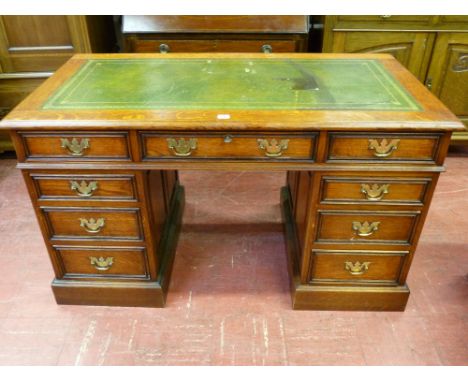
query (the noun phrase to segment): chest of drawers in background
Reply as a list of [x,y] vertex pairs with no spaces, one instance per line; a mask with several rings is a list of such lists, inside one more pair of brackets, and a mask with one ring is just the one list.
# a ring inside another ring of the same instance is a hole
[[307,52],[309,25],[308,16],[122,16],[122,44],[124,52],[149,53],[211,52]]

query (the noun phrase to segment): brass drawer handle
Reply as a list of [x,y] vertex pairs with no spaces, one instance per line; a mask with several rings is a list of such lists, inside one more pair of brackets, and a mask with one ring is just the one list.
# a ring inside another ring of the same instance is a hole
[[270,142],[266,139],[259,139],[257,140],[258,144],[258,147],[263,150],[265,150],[265,155],[268,157],[278,157],[282,155],[284,151],[288,149],[288,145],[289,139],[283,139],[278,142],[276,139],[272,139]]
[[454,72],[463,72],[468,71],[468,55],[461,55],[458,57],[458,61],[453,65],[452,70]]
[[387,157],[391,155],[393,151],[397,150],[399,145],[400,139],[392,139],[389,143],[386,138],[382,139],[380,143],[375,139],[369,139],[369,144],[368,148],[371,150],[374,150],[374,156],[379,157]]
[[90,197],[92,196],[94,191],[98,189],[98,185],[97,181],[92,181],[88,183],[84,180],[79,183],[76,181],[70,181],[70,188],[73,192],[74,190],[78,196],[85,197]]
[[367,200],[372,201],[379,201],[383,198],[384,194],[388,194],[388,192],[389,184],[371,184],[373,185],[365,184],[361,184],[361,191],[365,196]]
[[159,45],[159,49],[160,53],[165,54],[170,52],[170,48],[169,45],[163,43]]
[[430,77],[428,77],[425,83],[425,85],[430,91],[432,88],[432,78]]
[[108,257],[106,258],[102,257],[96,258],[98,257],[89,257],[91,266],[93,264],[95,268],[100,271],[105,271],[109,270],[114,263],[114,258],[112,257]]
[[273,51],[273,49],[271,45],[269,44],[264,44],[263,46],[262,44],[261,51],[264,53],[272,53]]
[[371,262],[366,262],[360,263],[358,260],[354,265],[351,261],[347,261],[343,264],[345,264],[345,269],[352,275],[361,275],[365,273],[369,268]]
[[93,219],[95,218],[90,218],[89,220],[84,218],[79,218],[80,224],[80,226],[84,228],[87,232],[92,233],[99,233],[104,226],[105,224],[105,219],[103,218]]
[[197,139],[195,138],[191,138],[187,140],[185,140],[185,138],[176,139],[172,138],[168,138],[167,140],[169,149],[172,149],[175,155],[178,156],[183,156],[183,157],[191,155],[193,150],[197,149]]
[[382,19],[388,19],[392,17],[392,15],[380,15],[379,17]]
[[356,232],[358,236],[365,237],[371,236],[373,234],[377,231],[380,224],[380,222],[372,222],[370,223],[366,221],[364,223],[358,222],[352,222],[352,230]]
[[83,138],[79,142],[77,138],[72,138],[71,142],[66,138],[61,138],[61,147],[67,149],[69,153],[70,154],[74,156],[80,156],[84,155],[85,150],[89,148],[90,146],[89,139],[87,138]]

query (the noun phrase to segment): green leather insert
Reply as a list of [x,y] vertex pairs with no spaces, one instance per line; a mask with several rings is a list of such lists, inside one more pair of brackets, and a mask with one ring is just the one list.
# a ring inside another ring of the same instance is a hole
[[139,59],[90,59],[44,103],[43,109],[56,110],[127,109],[182,110],[231,110],[235,109],[250,110],[341,110],[412,111],[421,109],[419,105],[377,60],[363,59],[298,59],[276,58],[254,59],[231,58],[215,59]]

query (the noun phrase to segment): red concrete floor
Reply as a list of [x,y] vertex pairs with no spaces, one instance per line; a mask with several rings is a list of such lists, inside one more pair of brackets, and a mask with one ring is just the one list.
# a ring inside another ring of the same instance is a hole
[[412,293],[405,312],[339,312],[291,310],[284,246],[279,207],[279,188],[284,182],[284,173],[184,172],[181,179],[186,188],[187,200],[183,230],[178,247],[167,306],[162,309],[73,306],[56,306],[50,287],[53,273],[24,184],[14,160],[0,160],[0,365],[457,365],[468,363],[468,157],[448,157],[447,170],[441,177],[408,280]]

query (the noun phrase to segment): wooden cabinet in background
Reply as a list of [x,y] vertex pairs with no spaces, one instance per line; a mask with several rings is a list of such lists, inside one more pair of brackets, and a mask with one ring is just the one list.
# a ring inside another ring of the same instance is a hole
[[123,51],[143,53],[212,52],[301,52],[307,51],[307,46],[309,27],[308,16],[134,16],[122,16]]
[[[52,16],[0,16],[0,119],[5,115],[64,63],[75,53],[104,52],[110,52],[114,51],[115,38],[111,16],[69,16],[56,15]],[[11,142],[6,134],[2,133],[0,137],[0,153],[13,149]]]
[[[393,16],[389,15],[375,16],[325,16],[322,52],[334,52],[357,53],[363,52],[388,53],[393,55],[436,95],[468,126],[468,16]],[[454,133],[452,141],[468,140],[468,131]]]
[[[426,80],[426,84],[439,99],[468,126],[468,33],[440,33],[437,38],[433,51],[432,58]],[[457,137],[462,137],[468,140],[468,132],[458,134]]]
[[373,33],[365,32],[335,32],[333,38],[333,44],[330,51],[351,53],[362,52],[385,53],[391,54],[406,67],[419,79],[423,82],[428,66],[434,37],[432,33],[414,32],[405,33],[397,32],[377,32]]

